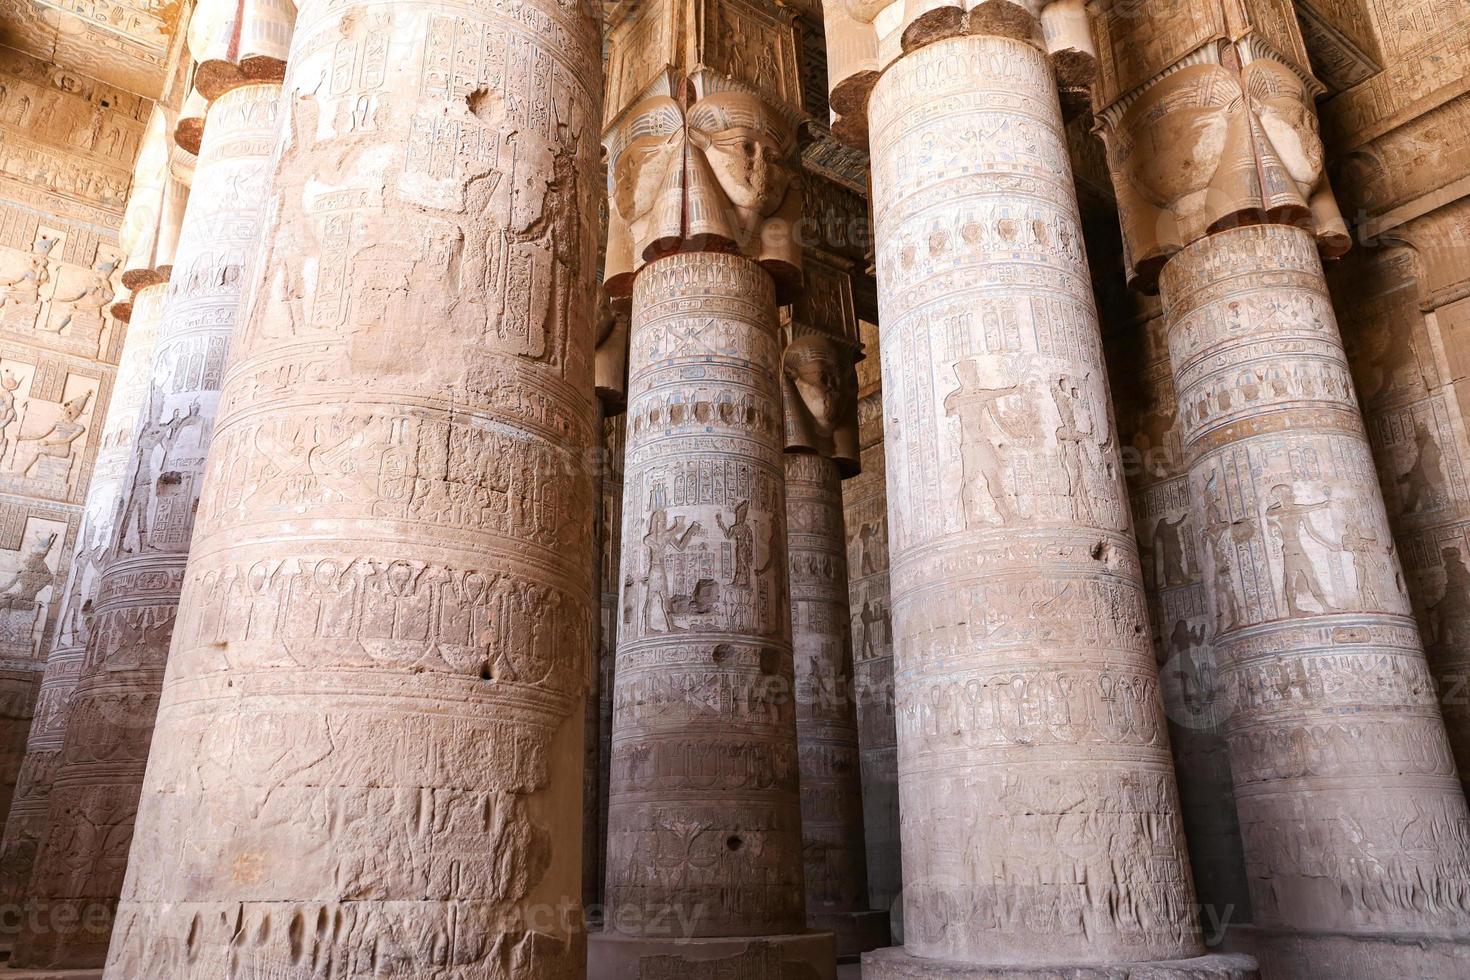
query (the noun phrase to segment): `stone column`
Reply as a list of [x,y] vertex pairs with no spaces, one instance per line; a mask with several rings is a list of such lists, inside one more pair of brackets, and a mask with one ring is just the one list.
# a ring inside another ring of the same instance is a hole
[[1163,977],[1250,975],[1249,958],[1201,957],[1189,869],[1097,323],[1053,70],[1039,43],[1041,26],[1019,6],[992,1],[967,12],[956,7],[903,8],[878,28],[879,76],[855,112],[870,135],[883,368],[902,826],[905,945],[864,955],[865,978],[960,977],[1114,976],[1121,970]]
[[[240,302],[243,270],[260,228],[269,156],[275,133],[280,84],[254,83],[225,88],[211,100],[151,362],[150,385],[132,437],[132,448],[94,604],[92,625],[51,796],[49,820],[29,886],[36,907],[18,940],[13,963],[30,968],[98,967],[104,961],[123,879],[188,555],[225,364]],[[76,916],[68,928],[62,918]]]
[[786,438],[787,529],[807,920],[809,928],[834,932],[838,957],[850,957],[888,944],[887,913],[869,909],[863,806],[842,481],[859,470],[856,359],[861,356],[846,264],[810,248],[805,256],[805,286],[788,319],[781,375]]
[[1211,639],[1214,635],[1206,586],[1207,563],[1204,542],[1193,517],[1188,472],[1183,457],[1175,391],[1169,361],[1166,326],[1155,301],[1142,311],[1103,309],[1103,321],[1115,327],[1105,338],[1117,400],[1116,414],[1136,534],[1139,543],[1162,694],[1180,792],[1182,818],[1206,944],[1219,945],[1228,929],[1252,920],[1225,728],[1229,702]]
[[598,30],[591,8],[536,1],[510,7],[310,0],[299,9],[260,246],[252,261],[203,496],[107,977],[216,978],[294,974],[579,978],[585,970],[580,908],[583,698],[592,627],[592,376]]
[[[800,251],[791,234],[801,210],[792,163],[800,101],[791,13],[736,1],[697,6],[669,1],[635,6],[610,28],[608,145],[611,205],[606,287],[614,303],[631,303],[622,550],[622,598],[614,692],[605,932],[594,939],[589,961],[593,978],[714,980],[734,973],[757,980],[790,975],[834,978],[832,935],[806,932],[787,558],[778,302],[788,302],[800,277]],[[651,36],[689,39],[688,46],[650,46]]]
[[[137,414],[149,386],[153,343],[167,290],[167,270],[183,210],[160,208],[164,183],[170,176],[170,143],[163,109],[156,109],[134,168],[134,196],[130,198],[119,238],[128,255],[124,276],[132,283],[131,292],[110,307],[111,314],[127,327],[72,556],[49,643],[33,720],[0,845],[0,907],[20,908],[26,898],[38,843],[48,822],[50,792],[70,714],[71,694],[77,683],[91,624],[100,573],[107,559],[112,527],[126,475]],[[19,919],[0,924],[10,935],[19,929]]]
[[[1138,287],[1161,293],[1194,524],[1202,538],[1212,645],[1222,674],[1225,721],[1254,925],[1228,934],[1226,942],[1252,949],[1269,975],[1364,978],[1388,975],[1461,977],[1470,963],[1470,821],[1390,533],[1381,490],[1318,256],[1345,250],[1348,236],[1322,169],[1323,153],[1312,105],[1317,86],[1295,27],[1241,5],[1248,28],[1221,13],[1214,24],[1197,7],[1165,5],[1105,12],[1100,33],[1105,78],[1097,97],[1120,205],[1129,277]],[[1173,29],[1191,16],[1198,48],[1177,61],[1139,59],[1170,52],[1138,41]]]
[[1307,229],[1271,224],[1220,232],[1190,244],[1166,263],[1160,279],[1195,511],[1209,554],[1207,586],[1231,713],[1226,724],[1256,925],[1251,938],[1267,968],[1298,976],[1319,970],[1341,977],[1373,977],[1398,972],[1433,978],[1461,976],[1470,960],[1470,844],[1466,806],[1389,531],[1382,496],[1311,232]]

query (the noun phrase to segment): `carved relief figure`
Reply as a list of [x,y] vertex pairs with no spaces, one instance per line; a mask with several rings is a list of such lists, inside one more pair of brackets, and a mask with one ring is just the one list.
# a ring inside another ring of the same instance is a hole
[[650,516],[648,533],[643,538],[648,564],[645,578],[644,617],[644,633],[665,633],[678,630],[674,622],[675,603],[671,588],[668,564],[674,552],[683,552],[689,545],[691,538],[702,533],[698,521],[686,526],[683,515],[674,517],[671,524],[664,509],[655,509]]
[[1445,582],[1440,597],[1428,609],[1433,644],[1442,647],[1452,647],[1470,640],[1470,572],[1458,547],[1446,547],[1441,549],[1441,560],[1444,568]]
[[1396,477],[1401,490],[1401,507],[1404,514],[1418,513],[1433,506],[1435,499],[1444,488],[1446,483],[1441,449],[1423,419],[1415,421],[1415,457],[1407,470]]
[[33,436],[18,435],[12,468],[24,477],[31,477],[38,463],[46,459],[60,459],[68,461],[64,481],[69,486],[76,459],[74,445],[87,429],[79,420],[89,405],[92,393],[87,391],[63,404],[60,417],[45,431]]
[[1165,587],[1187,584],[1190,578],[1185,568],[1183,542],[1180,530],[1187,517],[1186,513],[1181,515],[1171,522],[1167,517],[1160,517],[1154,528],[1153,543],[1157,562],[1162,569],[1160,580]]
[[9,307],[21,307],[39,304],[41,290],[51,281],[49,254],[60,239],[43,235],[37,239],[27,264],[20,274],[5,280],[0,280],[0,312]]
[[0,376],[0,460],[7,458],[11,447],[11,442],[8,430],[10,425],[18,418],[16,407],[15,394],[21,383],[7,367]]
[[1018,393],[1018,386],[986,387],[982,384],[977,360],[963,360],[953,366],[960,387],[946,396],[944,407],[947,416],[960,420],[962,491],[966,527],[987,523],[981,496],[982,491],[995,509],[1002,523],[1010,523],[1017,517],[1004,481],[1004,466],[999,450],[1005,439],[995,414],[997,402]]
[[112,284],[112,276],[120,263],[115,259],[104,259],[89,271],[86,282],[76,294],[68,297],[54,297],[55,302],[69,305],[70,310],[65,317],[52,331],[60,334],[68,329],[79,316],[87,319],[94,324],[93,331],[99,331],[105,310],[115,297],[115,291]]
[[1329,601],[1318,576],[1314,560],[1306,546],[1305,539],[1310,538],[1336,554],[1342,546],[1330,540],[1314,527],[1311,515],[1329,507],[1330,499],[1306,504],[1297,500],[1294,489],[1290,485],[1280,484],[1272,488],[1272,502],[1266,508],[1267,523],[1278,543],[1282,559],[1282,588],[1291,616],[1312,615],[1299,604],[1299,592],[1305,590],[1320,606],[1323,613],[1338,611],[1337,607]]
[[166,422],[159,419],[162,409],[162,393],[156,389],[150,395],[148,414],[142,422],[137,434],[127,495],[122,499],[122,510],[117,525],[115,548],[120,552],[134,552],[126,543],[129,531],[136,530],[138,552],[150,549],[149,515],[156,481],[155,470],[161,471],[174,444],[186,426],[198,423],[200,419],[200,404],[194,401],[186,415],[181,415],[177,408]]
[[716,523],[726,539],[733,542],[734,550],[734,567],[732,584],[738,587],[747,588],[751,586],[750,578],[754,561],[754,532],[747,520],[749,501],[740,501],[735,504],[733,523],[727,525],[722,514],[716,513]]

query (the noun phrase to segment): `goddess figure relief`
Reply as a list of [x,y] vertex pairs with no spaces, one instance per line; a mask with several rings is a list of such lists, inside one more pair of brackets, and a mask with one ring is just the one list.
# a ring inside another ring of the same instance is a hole
[[1117,188],[1129,278],[1140,289],[1151,290],[1166,259],[1191,241],[1255,216],[1301,224],[1314,230],[1320,251],[1332,257],[1345,252],[1351,242],[1326,177],[1323,148],[1307,82],[1285,63],[1260,55],[1240,69],[1221,63],[1191,64],[1164,75],[1131,101],[1121,101],[1103,114],[1102,128]]
[[[797,145],[793,125],[753,93],[735,88],[703,93],[654,96],[633,107],[609,139],[612,185],[605,281],[610,298],[620,304],[630,297],[634,272],[647,261],[671,251],[681,242],[701,247],[722,243],[759,262],[776,280],[779,295],[794,291],[800,280],[800,247],[794,231],[802,218],[798,176],[789,160]],[[678,89],[698,87],[690,80],[683,80]]]

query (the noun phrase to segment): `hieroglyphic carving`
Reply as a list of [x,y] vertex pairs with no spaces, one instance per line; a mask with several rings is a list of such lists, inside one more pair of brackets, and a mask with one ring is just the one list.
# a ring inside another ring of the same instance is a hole
[[1311,232],[1290,226],[1264,225],[1221,232],[1185,248],[1164,267],[1161,283],[1184,447],[1189,462],[1192,515],[1203,536],[1216,651],[1231,712],[1226,723],[1255,922],[1300,931],[1423,933],[1456,929],[1467,912],[1470,824],[1391,537],[1385,508]]
[[[1107,339],[1123,454],[1143,572],[1159,679],[1180,792],[1181,813],[1206,941],[1220,942],[1220,925],[1250,922],[1250,898],[1245,879],[1229,755],[1223,728],[1230,707],[1211,642],[1216,628],[1205,592],[1206,559],[1204,541],[1191,513],[1191,497],[1178,426],[1178,405],[1170,367],[1165,325],[1155,304]],[[1128,315],[1112,309],[1114,321]]]
[[828,59],[827,70],[833,135],[860,148],[867,148],[868,98],[880,74],[905,52],[944,38],[964,35],[1001,36],[1022,40],[1048,52],[1063,83],[1081,86],[1091,79],[1096,67],[1096,51],[1084,3],[1079,0],[931,0],[919,3],[902,0],[822,0]]
[[[246,297],[228,379],[159,720],[159,744],[180,747],[151,758],[110,974],[209,978],[299,971],[308,961],[345,976],[390,968],[400,973],[569,978],[582,972],[579,866],[582,706],[592,623],[593,306],[598,65],[596,24],[590,6],[532,2],[509,7],[309,1],[300,8],[261,243],[243,273]],[[222,809],[247,816],[204,841],[179,833]],[[342,929],[301,929],[322,915]]]
[[137,293],[106,422],[100,433],[98,453],[66,582],[59,594],[58,612],[52,628],[33,721],[25,747],[25,759],[0,846],[0,903],[24,899],[39,840],[46,825],[50,788],[57,767],[70,711],[70,697],[79,679],[85,649],[89,639],[102,568],[111,551],[113,525],[118,514],[139,406],[148,391],[155,329],[162,313],[167,284],[157,283]]
[[[802,848],[787,574],[787,535],[778,386],[779,346],[772,280],[759,265],[741,256],[696,251],[658,259],[641,271],[634,284],[622,549],[622,606],[615,682],[607,892],[609,922],[619,931],[653,930],[677,908],[694,910],[693,936],[790,934],[803,930]],[[705,388],[722,394],[707,410],[698,399]],[[723,402],[725,391],[743,391],[750,404]],[[700,382],[690,383],[689,370],[697,366]]]
[[[860,379],[868,377],[857,406],[862,470],[843,485],[844,514],[848,537],[849,599],[861,760],[870,902],[873,908],[891,909],[903,886],[901,877],[895,717],[893,695],[893,641],[888,573],[889,569],[881,386],[878,376],[879,357],[868,357],[858,365]],[[871,323],[860,324],[866,349],[877,351],[879,333]]]
[[1130,522],[1058,97],[1047,58],[1032,45],[1005,37],[974,35],[938,41],[905,54],[876,83],[870,105],[883,369],[904,870],[905,948],[912,964],[931,957],[964,963],[1110,963],[1189,956],[1198,951],[1191,887],[1147,624],[1142,576]]
[[[259,226],[266,161],[274,128],[278,86],[256,85],[233,89],[211,104],[204,144],[150,361],[149,386],[132,433],[129,456],[106,542],[109,558],[97,587],[92,627],[50,801],[50,816],[33,875],[32,893],[49,906],[109,907],[119,894],[167,651],[198,501],[209,437],[241,287],[241,267]],[[49,968],[98,965],[104,957],[111,923],[93,915],[83,926],[30,928],[17,940],[16,961]],[[110,746],[110,764],[102,780],[91,758],[99,745]],[[107,839],[106,848],[84,848],[83,839]]]

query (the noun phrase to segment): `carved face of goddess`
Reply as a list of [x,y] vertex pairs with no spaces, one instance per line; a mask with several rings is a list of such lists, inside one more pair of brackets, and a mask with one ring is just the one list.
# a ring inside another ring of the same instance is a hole
[[1204,202],[1198,198],[1208,188],[1229,152],[1230,117],[1241,107],[1239,83],[1226,69],[1217,65],[1199,65],[1178,71],[1148,90],[1130,110],[1123,124],[1130,136],[1130,149],[1121,163],[1132,187],[1150,204],[1180,213],[1198,209]]
[[786,360],[786,373],[794,385],[807,411],[823,432],[830,433],[837,425],[842,404],[842,381],[838,355],[830,343],[823,338],[808,337],[793,343]]
[[1257,118],[1269,142],[1305,198],[1321,179],[1325,154],[1307,92],[1301,79],[1287,67],[1272,61],[1262,60],[1251,63],[1245,70],[1246,83]]
[[733,205],[742,210],[763,215],[772,213],[785,197],[791,181],[791,172],[781,161],[785,153],[768,137],[755,129],[739,126],[709,135],[703,148],[711,168],[725,193]]

